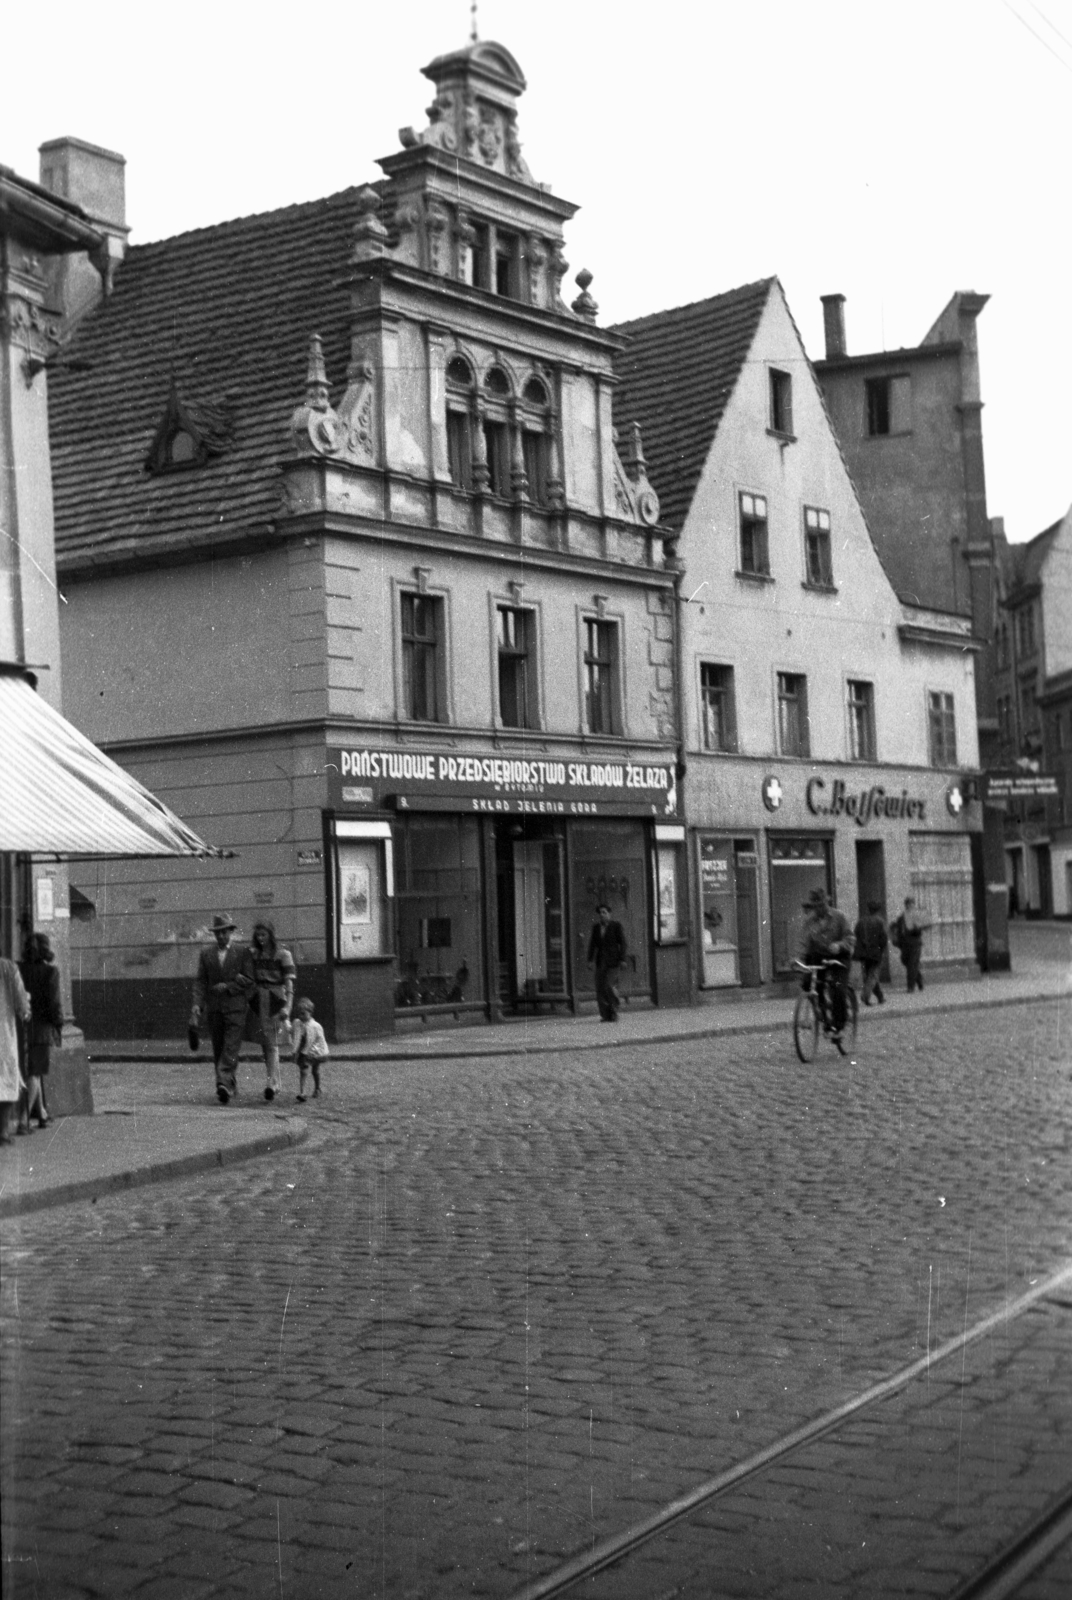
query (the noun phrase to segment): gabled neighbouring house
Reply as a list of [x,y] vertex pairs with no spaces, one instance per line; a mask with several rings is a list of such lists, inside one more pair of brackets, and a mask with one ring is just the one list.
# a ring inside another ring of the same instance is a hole
[[899,598],[872,538],[813,372],[778,280],[773,278],[617,327],[628,346],[618,365],[615,417],[621,437],[635,420],[641,425],[648,471],[674,538],[681,578],[679,638],[680,723],[688,840],[684,880],[666,891],[693,904],[693,972],[701,991],[788,977],[798,944],[805,894],[825,886],[853,921],[875,899],[892,916],[912,893],[933,918],[928,959],[949,964],[975,960],[980,807],[968,798],[978,765],[973,666],[976,648],[970,617]]

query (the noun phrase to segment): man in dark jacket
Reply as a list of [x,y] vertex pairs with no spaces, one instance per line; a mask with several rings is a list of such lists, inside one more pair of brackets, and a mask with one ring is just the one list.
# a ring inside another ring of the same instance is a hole
[[881,1005],[886,1001],[879,978],[880,966],[889,941],[887,927],[881,912],[881,901],[868,901],[867,915],[859,920],[854,930],[856,959],[860,961],[862,968],[862,999],[865,1006],[870,1006],[872,994]]
[[225,1106],[236,1093],[236,1072],[249,1004],[250,986],[242,980],[241,972],[244,952],[232,942],[236,926],[227,913],[214,916],[212,927],[214,945],[201,951],[194,987],[191,1027],[193,1033],[199,1028],[203,1019],[207,1021],[213,1049],[217,1097]]
[[606,1022],[616,1021],[621,1000],[617,985],[618,972],[626,956],[626,939],[621,923],[611,917],[610,907],[605,903],[597,907],[597,921],[593,924],[588,945],[588,964],[594,965],[596,993],[601,1019]]
[[[823,979],[829,999],[834,1042],[842,1049],[842,1038],[847,1012],[847,991],[850,965],[854,948],[854,937],[848,921],[841,911],[831,904],[825,888],[815,887],[802,907],[805,913],[801,936],[801,959],[808,966],[819,966],[828,961],[837,963],[828,968]],[[810,988],[811,977],[809,973],[802,987]]]

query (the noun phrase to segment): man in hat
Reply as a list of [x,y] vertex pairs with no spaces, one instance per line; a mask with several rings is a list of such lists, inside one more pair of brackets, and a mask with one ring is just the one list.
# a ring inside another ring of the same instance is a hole
[[232,943],[236,925],[226,912],[214,916],[211,930],[215,943],[201,951],[195,982],[190,1027],[193,1032],[200,1027],[203,1018],[207,1021],[213,1048],[217,1097],[224,1106],[237,1094],[236,1072],[249,1004],[249,987],[242,975],[243,951]]
[[[854,945],[854,937],[847,919],[830,901],[825,888],[814,888],[802,906],[805,913],[801,944],[801,959],[805,964],[816,966],[830,960],[840,963],[828,969],[824,980],[829,998],[834,1041],[840,1045],[847,1009],[846,991]],[[810,987],[811,974],[807,974],[805,987]]]
[[621,923],[612,917],[610,906],[603,902],[597,908],[597,919],[591,929],[587,955],[588,963],[594,966],[596,994],[601,1020],[605,1022],[617,1021],[621,997],[617,984],[620,968],[626,957],[626,937]]

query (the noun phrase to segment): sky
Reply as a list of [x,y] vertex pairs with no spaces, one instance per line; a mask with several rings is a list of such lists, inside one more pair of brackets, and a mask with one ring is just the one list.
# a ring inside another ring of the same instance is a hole
[[[918,344],[955,290],[972,289],[992,296],[979,320],[988,504],[1014,542],[1029,539],[1063,515],[1072,501],[1072,203],[1072,0],[767,0],[763,3],[606,0],[479,0],[478,35],[506,45],[528,79],[518,127],[532,175],[581,208],[565,234],[571,274],[587,266],[603,325],[692,301],[765,276],[779,275],[811,357],[823,356],[821,294],[843,293],[850,354]],[[359,0],[314,11],[247,0],[191,0],[150,7],[141,0],[54,0],[19,73],[9,67],[0,104],[0,163],[36,179],[39,143],[70,134],[124,154],[132,244],[323,195],[380,176],[375,160],[399,149],[398,128],[424,125],[432,88],[419,69],[469,38],[471,0]]]

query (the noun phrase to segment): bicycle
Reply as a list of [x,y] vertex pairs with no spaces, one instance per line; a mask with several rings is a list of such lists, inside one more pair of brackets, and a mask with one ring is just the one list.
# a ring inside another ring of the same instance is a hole
[[858,998],[855,990],[848,984],[845,989],[846,1011],[844,1025],[840,1037],[836,1034],[830,1014],[827,978],[829,970],[836,967],[844,969],[845,963],[829,959],[815,966],[799,961],[794,962],[794,968],[811,975],[811,984],[798,995],[793,1014],[793,1033],[796,1052],[801,1062],[809,1063],[815,1059],[820,1031],[832,1041],[843,1056],[855,1049],[858,1018]]

